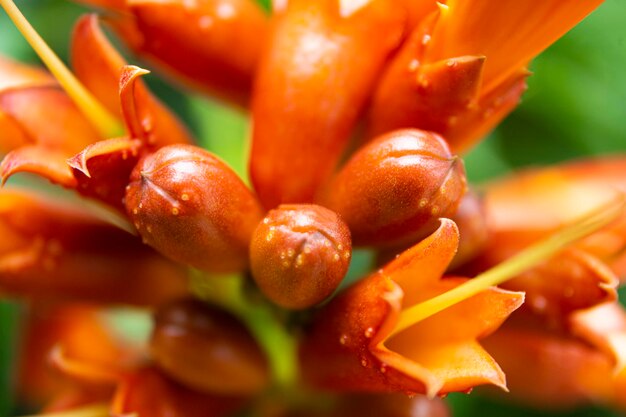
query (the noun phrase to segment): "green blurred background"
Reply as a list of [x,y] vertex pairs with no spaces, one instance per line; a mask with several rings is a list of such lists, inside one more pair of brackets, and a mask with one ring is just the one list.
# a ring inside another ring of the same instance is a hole
[[[607,0],[599,9],[533,62],[529,88],[520,107],[486,140],[466,157],[468,175],[473,182],[481,182],[523,166],[540,165],[597,154],[626,152],[626,0]],[[169,87],[155,76],[149,76],[149,81],[154,89],[190,126],[203,146],[218,154],[245,178],[246,137],[248,128],[246,116],[201,97],[180,92]],[[86,9],[63,0],[22,0],[17,3],[33,25],[61,57],[67,58],[67,48],[71,27],[76,17]],[[11,384],[19,330],[19,305],[8,301],[0,301],[0,417],[14,415],[16,409],[12,401]],[[516,408],[476,396],[450,395],[449,400],[457,417],[521,416],[617,416],[608,410],[588,409],[562,414],[550,414]],[[4,14],[0,12],[0,53],[12,56],[24,62],[37,63],[38,59]]]

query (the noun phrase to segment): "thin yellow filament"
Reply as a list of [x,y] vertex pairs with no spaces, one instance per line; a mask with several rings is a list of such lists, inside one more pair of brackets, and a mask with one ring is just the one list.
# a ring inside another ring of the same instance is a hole
[[493,286],[501,284],[517,276],[521,273],[548,259],[572,243],[602,228],[610,223],[623,213],[625,205],[624,196],[620,195],[618,201],[613,201],[596,209],[571,225],[532,245],[516,255],[500,264],[451,290],[409,308],[401,312],[397,325],[392,334],[395,335],[417,323],[453,305],[471,297]]
[[104,404],[97,404],[65,411],[61,412],[48,413],[28,416],[22,416],[25,417],[110,417],[110,407]]
[[66,92],[72,99],[77,106],[97,129],[104,138],[119,136],[123,131],[121,124],[80,82],[50,48],[30,24],[19,10],[12,0],[0,0],[2,6],[15,25],[38,55]]

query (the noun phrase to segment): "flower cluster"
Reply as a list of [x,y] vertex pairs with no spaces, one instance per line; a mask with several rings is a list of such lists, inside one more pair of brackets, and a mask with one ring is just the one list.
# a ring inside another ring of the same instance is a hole
[[[0,174],[3,183],[16,174],[29,172],[79,194],[73,201],[26,188],[8,187],[0,190],[0,292],[27,304],[18,381],[20,400],[45,412],[85,416],[365,416],[448,416],[449,411],[440,397],[484,385],[498,388],[491,393],[538,407],[565,408],[591,403],[626,409],[626,313],[617,300],[618,277],[626,276],[626,213],[624,209],[626,158],[595,160],[523,173],[475,192],[467,182],[462,156],[515,108],[525,90],[528,62],[599,5],[601,0],[528,1],[422,0],[276,0],[269,15],[253,0],[80,0],[104,12],[80,17],[71,37],[71,73],[47,48],[9,0],[0,1],[53,74],[0,56]],[[249,185],[218,156],[200,147],[182,123],[149,89],[142,79],[149,71],[127,63],[102,30],[104,22],[142,62],[188,88],[220,99],[251,117]],[[153,311],[151,337],[134,344],[104,318],[109,307],[120,303]],[[377,258],[363,278],[346,282],[354,248],[368,248]]]

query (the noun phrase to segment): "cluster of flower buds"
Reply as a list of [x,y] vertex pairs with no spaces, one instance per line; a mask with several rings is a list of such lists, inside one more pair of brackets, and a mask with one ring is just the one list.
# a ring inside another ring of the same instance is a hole
[[[23,400],[51,412],[79,411],[81,416],[224,417],[241,414],[264,417],[349,416],[449,416],[441,396],[487,384],[512,391],[513,397],[536,406],[571,406],[592,402],[626,408],[626,313],[616,300],[617,277],[626,274],[624,204],[609,183],[625,188],[626,159],[606,160],[528,173],[487,187],[481,197],[468,187],[461,153],[477,142],[516,106],[524,89],[528,62],[591,11],[602,1],[554,0],[539,2],[452,0],[276,0],[270,16],[255,0],[80,0],[107,12],[80,17],[71,36],[71,73],[42,42],[33,42],[53,75],[0,57],[0,173],[3,183],[19,172],[33,173],[80,194],[74,201],[11,188],[0,191],[0,292],[26,301],[30,307],[24,330],[19,392]],[[151,93],[141,78],[149,71],[127,64],[100,28],[102,19],[137,56],[183,85],[217,97],[249,114],[252,122],[249,162],[250,186],[218,156],[196,145],[184,125]],[[103,304],[129,304],[154,310],[152,334],[138,345],[115,333]],[[355,283],[344,285],[356,247],[377,251],[380,267],[371,268]],[[0,2],[31,41],[35,36],[10,0]]]

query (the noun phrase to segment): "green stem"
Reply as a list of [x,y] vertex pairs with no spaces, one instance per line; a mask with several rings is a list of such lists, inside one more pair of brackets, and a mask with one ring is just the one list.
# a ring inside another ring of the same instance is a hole
[[288,332],[284,325],[276,316],[273,306],[263,300],[250,300],[246,298],[243,289],[245,279],[240,276],[232,276],[210,277],[199,271],[193,270],[191,276],[192,292],[202,299],[221,306],[236,315],[245,323],[268,357],[275,384],[281,389],[296,386],[298,379],[297,341],[294,336]]

